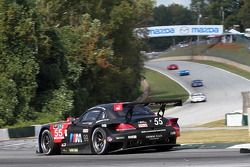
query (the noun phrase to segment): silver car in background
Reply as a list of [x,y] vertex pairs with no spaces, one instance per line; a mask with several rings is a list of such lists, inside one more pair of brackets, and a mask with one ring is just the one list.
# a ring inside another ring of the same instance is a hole
[[191,101],[192,103],[201,102],[206,102],[207,99],[205,94],[203,93],[192,93],[191,96]]

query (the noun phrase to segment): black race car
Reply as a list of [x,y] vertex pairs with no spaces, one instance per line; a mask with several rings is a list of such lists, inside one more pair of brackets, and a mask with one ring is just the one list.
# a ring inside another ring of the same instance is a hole
[[[138,103],[134,102],[112,103],[99,105],[89,109],[76,119],[71,118],[64,122],[54,123],[42,126],[38,138],[37,152],[47,155],[56,154],[104,154],[111,152],[139,148],[155,148],[161,150],[168,150],[177,145],[176,140],[180,133],[180,129],[177,122],[179,118],[172,118],[164,117],[164,111],[167,106],[178,106],[182,105],[182,101],[177,99],[178,100],[156,101]],[[151,111],[150,106],[159,108],[158,112],[155,113]]]

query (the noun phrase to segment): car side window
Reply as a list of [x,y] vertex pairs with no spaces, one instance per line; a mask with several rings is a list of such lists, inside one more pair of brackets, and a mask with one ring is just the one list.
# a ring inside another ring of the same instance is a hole
[[98,120],[106,119],[107,117],[105,112],[103,111],[102,110],[99,116],[98,115]]
[[88,112],[84,115],[83,116],[80,122],[91,122],[96,121],[101,112],[102,111],[97,110],[93,110]]

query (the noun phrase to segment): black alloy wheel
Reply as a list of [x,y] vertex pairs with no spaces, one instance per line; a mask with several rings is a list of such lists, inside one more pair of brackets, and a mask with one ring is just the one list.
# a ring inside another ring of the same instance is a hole
[[109,151],[108,150],[109,145],[107,141],[107,136],[105,130],[101,128],[97,128],[93,131],[92,136],[92,144],[93,152],[96,154],[105,154]]
[[47,155],[58,154],[59,152],[59,148],[57,144],[53,142],[53,138],[50,131],[48,130],[44,130],[41,135],[40,144],[43,154]]

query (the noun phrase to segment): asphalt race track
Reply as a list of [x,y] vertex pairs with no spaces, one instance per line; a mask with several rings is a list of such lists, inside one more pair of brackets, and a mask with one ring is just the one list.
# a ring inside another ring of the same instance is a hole
[[[210,66],[202,64],[192,62],[182,61],[174,61],[155,60],[145,63],[146,67],[152,69],[161,73],[171,78],[176,81],[184,87],[189,93],[198,92],[205,93],[207,97],[207,102],[203,103],[191,103],[188,100],[182,107],[178,107],[168,111],[166,114],[168,116],[178,117],[179,119],[178,123],[183,127],[187,127],[194,126],[217,120],[225,118],[225,114],[231,112],[242,109],[242,98],[241,91],[250,91],[250,80],[241,77],[223,70]],[[178,65],[180,69],[186,69],[190,70],[190,75],[186,76],[178,76],[178,70],[170,71],[166,69],[167,65],[174,63]],[[199,79],[203,80],[204,86],[195,88],[191,87],[191,81],[195,79]]]
[[139,151],[128,152],[116,154],[102,155],[60,155],[52,156],[36,155],[34,145],[35,139],[26,139],[24,140],[2,141],[0,143],[0,167],[69,167],[78,167],[82,166],[87,167],[117,167],[115,166],[124,167],[152,167],[175,166],[184,167],[188,166],[199,167],[250,167],[250,154],[246,153],[244,154],[240,153],[239,149],[189,149],[177,148],[171,151],[165,152],[157,152],[153,150]]
[[78,167],[83,166],[90,167],[88,166],[113,167],[117,166],[122,167],[136,167],[140,166],[149,167],[177,166],[183,167],[185,166],[208,167],[249,167],[250,161],[250,154],[240,154],[239,151],[225,150],[211,150],[186,150],[167,152],[150,152],[138,153],[134,154],[132,153],[128,154],[110,155],[99,156],[95,155],[69,155],[47,156],[42,156],[36,155],[31,151],[0,151],[0,155],[1,167],[40,167],[44,166],[49,167]]

